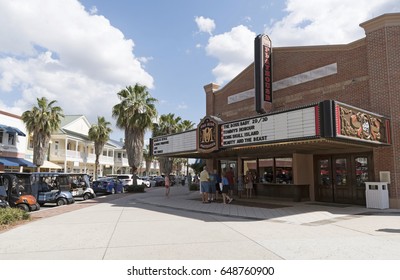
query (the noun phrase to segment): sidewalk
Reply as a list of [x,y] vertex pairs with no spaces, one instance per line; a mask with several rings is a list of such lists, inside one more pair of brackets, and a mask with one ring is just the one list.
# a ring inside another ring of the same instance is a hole
[[[187,186],[175,186],[171,190],[169,199],[162,195],[164,189],[154,189],[155,195],[150,195],[138,194],[134,199],[138,202],[145,204],[154,205],[165,208],[177,209],[200,213],[206,213],[230,217],[235,217],[253,220],[269,220],[279,222],[298,224],[321,223],[327,223],[342,219],[346,219],[346,217],[356,215],[374,215],[390,214],[400,215],[400,210],[396,209],[368,209],[364,206],[311,202],[293,202],[289,200],[279,200],[263,198],[256,198],[248,199],[243,196],[240,199],[235,197],[231,204],[224,205],[221,198],[216,202],[205,204],[201,203],[201,198],[199,192],[195,191],[189,191]],[[249,205],[257,205],[256,207]]]
[[215,203],[202,204],[199,192],[190,192],[187,187],[173,186],[169,198],[164,195],[164,188],[150,188],[144,193],[111,195],[60,207],[44,207],[40,211],[32,213],[33,221],[10,230],[0,233],[0,259],[11,260],[23,259],[28,260],[158,260],[240,260],[359,259],[400,259],[400,226],[399,221],[400,211],[392,209],[380,210],[348,205],[330,205],[307,202],[296,203],[283,201],[251,199],[260,207],[245,206],[247,200],[235,200],[230,204]]

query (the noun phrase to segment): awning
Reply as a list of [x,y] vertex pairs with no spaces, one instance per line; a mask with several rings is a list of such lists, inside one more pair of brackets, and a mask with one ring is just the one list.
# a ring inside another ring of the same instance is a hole
[[[44,161],[43,165],[40,166],[40,168],[53,169],[63,169],[63,167],[61,167],[61,166],[49,161],[45,160]],[[30,161],[32,160],[28,160],[32,165],[34,164]],[[35,164],[34,166],[36,167]]]
[[29,161],[22,158],[4,157],[0,157],[0,164],[4,165],[5,166],[17,166],[32,167],[36,167],[33,163]]
[[52,162],[45,160],[42,166],[41,167],[41,168],[56,169],[62,169],[64,168]]
[[17,134],[21,136],[26,136],[22,131],[15,127],[8,126],[6,125],[0,124],[0,129],[4,130],[5,131],[10,134]]

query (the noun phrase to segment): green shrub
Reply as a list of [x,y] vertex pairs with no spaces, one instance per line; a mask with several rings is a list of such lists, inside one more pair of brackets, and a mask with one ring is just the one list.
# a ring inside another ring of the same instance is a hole
[[200,188],[199,184],[194,184],[193,182],[191,185],[190,183],[189,190],[192,191],[199,191],[200,189]]
[[138,186],[132,185],[128,185],[126,189],[127,192],[131,192],[135,193],[140,192],[144,192],[145,186],[146,185],[136,185]]
[[0,208],[0,225],[8,225],[21,220],[26,220],[30,219],[30,214],[20,209],[16,208]]

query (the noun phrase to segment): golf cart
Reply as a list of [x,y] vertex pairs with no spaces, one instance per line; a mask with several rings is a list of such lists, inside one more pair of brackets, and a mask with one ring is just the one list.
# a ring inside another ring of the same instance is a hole
[[63,189],[67,188],[72,194],[73,197],[82,197],[83,200],[91,199],[96,197],[96,195],[92,188],[91,188],[89,179],[89,175],[85,174],[75,173],[59,173],[58,176],[58,180],[61,186],[60,188]]
[[39,210],[40,207],[36,199],[32,194],[32,190],[30,182],[30,174],[26,173],[4,173],[0,175],[0,184],[4,189],[6,195],[5,199],[11,207],[15,207],[23,210],[27,212],[32,211]]
[[43,172],[35,172],[31,174],[31,182],[32,186],[33,194],[37,199],[38,203],[42,206],[47,203],[55,203],[59,206],[74,203],[75,201],[71,193],[67,187],[60,184],[59,179],[59,173]]
[[2,185],[0,185],[0,208],[7,208],[9,207],[9,203],[6,200],[7,194],[5,190],[5,187]]

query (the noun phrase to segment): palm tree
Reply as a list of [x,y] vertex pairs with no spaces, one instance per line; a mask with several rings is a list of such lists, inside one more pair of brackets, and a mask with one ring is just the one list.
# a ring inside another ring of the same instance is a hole
[[183,120],[179,125],[179,131],[181,132],[189,130],[194,128],[195,124],[189,120]]
[[151,97],[145,86],[137,84],[133,87],[129,86],[117,93],[118,97],[121,101],[121,102],[113,107],[112,114],[117,120],[117,127],[124,129],[125,135],[125,148],[127,152],[128,160],[129,164],[132,169],[132,173],[135,174],[142,161],[144,141],[144,136],[147,129],[151,129],[153,122],[157,115],[157,111],[154,104],[157,100]]
[[146,145],[146,147],[143,151],[143,157],[145,161],[146,165],[145,171],[147,176],[148,176],[150,172],[151,162],[152,162],[154,158],[155,157],[151,155],[149,145]]
[[98,116],[97,124],[93,124],[89,130],[88,134],[89,138],[89,140],[94,141],[95,149],[95,165],[94,178],[96,181],[97,177],[97,172],[99,164],[99,158],[103,150],[105,144],[106,144],[110,137],[109,137],[112,130],[109,126],[111,123],[106,121],[104,117],[100,117]]
[[61,120],[64,116],[63,111],[60,106],[53,106],[57,102],[54,100],[48,103],[46,96],[41,98],[37,98],[37,106],[35,106],[30,110],[25,111],[22,115],[22,120],[25,124],[28,132],[33,136],[33,162],[37,167],[37,171],[40,171],[40,166],[43,165],[48,149],[49,142],[51,138],[51,134],[56,131],[60,128]]
[[180,131],[180,124],[182,120],[181,117],[175,117],[175,114],[171,113],[167,114],[164,114],[160,116],[158,122],[153,125],[153,137],[171,134],[176,133]]

